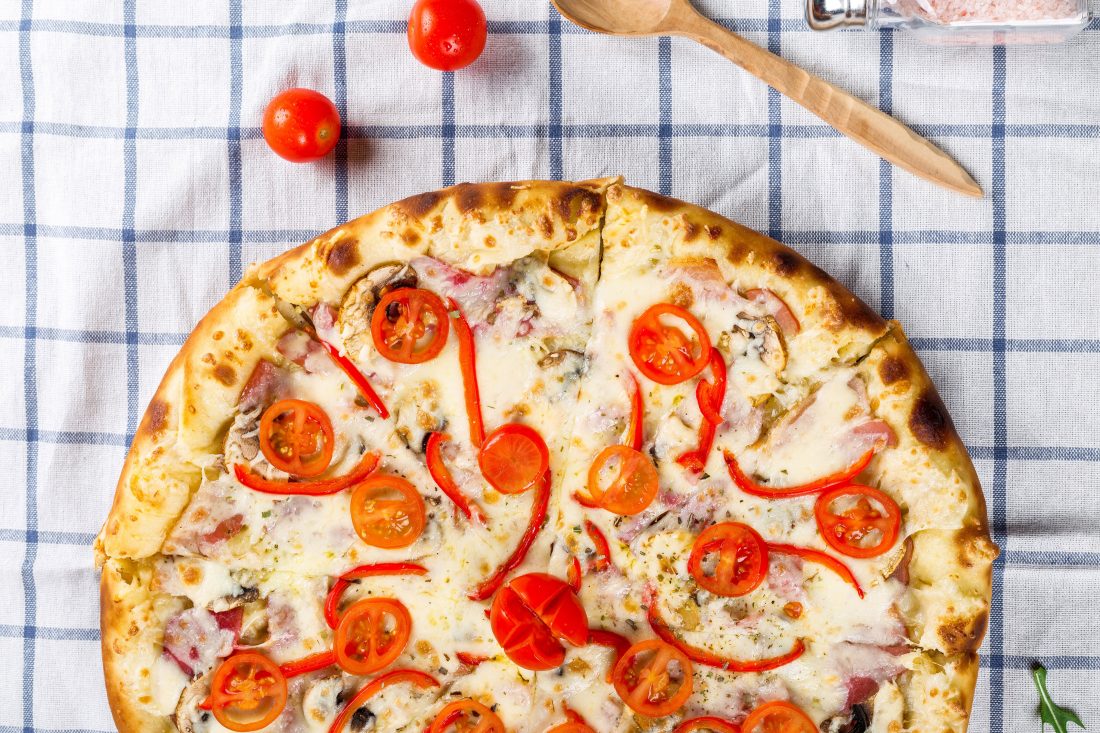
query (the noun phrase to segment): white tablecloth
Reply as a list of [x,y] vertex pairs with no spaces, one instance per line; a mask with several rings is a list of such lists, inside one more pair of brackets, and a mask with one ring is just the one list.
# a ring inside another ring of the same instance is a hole
[[[491,38],[476,65],[453,75],[426,70],[407,53],[403,21],[410,3],[396,0],[185,0],[4,0],[0,8],[0,287],[8,300],[0,312],[0,462],[7,474],[0,515],[0,732],[113,731],[99,669],[97,580],[89,543],[104,518],[131,433],[165,366],[191,327],[253,261],[265,259],[359,213],[410,194],[460,181],[625,174],[630,182],[693,201],[768,233],[802,251],[888,317],[900,318],[933,375],[979,468],[1001,557],[972,730],[1004,733],[1039,729],[1028,668],[1036,658],[1050,667],[1054,696],[1100,725],[1100,633],[1096,620],[1100,583],[1100,122],[1100,22],[1066,47],[930,49],[899,33],[845,32],[818,36],[805,29],[798,0],[711,0],[704,9],[728,25],[885,108],[930,136],[970,170],[990,194],[978,202],[954,196],[889,167],[715,55],[680,39],[609,39],[573,28],[541,0],[487,0]],[[291,165],[270,154],[258,129],[262,109],[275,92],[299,84],[333,97],[350,127],[334,156],[317,165]]]

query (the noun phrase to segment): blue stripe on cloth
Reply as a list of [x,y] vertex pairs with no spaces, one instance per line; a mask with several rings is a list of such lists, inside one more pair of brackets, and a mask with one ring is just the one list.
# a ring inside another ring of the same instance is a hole
[[[110,126],[47,122],[13,121],[0,121],[0,133],[19,134],[28,123],[35,134],[96,139],[124,139],[129,133],[137,139],[172,140],[225,139],[225,128],[205,126],[185,127],[144,127]],[[1005,136],[1011,138],[1045,138],[1086,139],[1100,137],[1100,124],[1047,123],[1005,125]],[[676,123],[668,127],[671,137],[768,137],[772,134],[767,124],[711,123]],[[441,134],[440,125],[352,125],[344,127],[348,140],[438,138]],[[566,125],[561,128],[563,137],[620,137],[657,136],[660,131],[660,124],[589,124]],[[547,134],[547,125],[535,123],[516,125],[488,124],[471,124],[455,126],[455,137],[490,138],[539,138]],[[992,134],[990,125],[946,124],[913,124],[911,129],[928,138],[964,138],[987,139]],[[825,124],[785,125],[778,133],[785,139],[823,139],[841,137],[836,130]],[[262,138],[262,128],[257,126],[239,127],[240,140],[257,140]]]
[[441,125],[440,129],[441,145],[441,184],[445,187],[454,185],[456,180],[455,161],[455,111],[454,72],[442,72],[441,87]]
[[1100,552],[1064,551],[1045,550],[1041,551],[1020,551],[1006,550],[1002,552],[1005,557],[1005,563],[1014,566],[1041,566],[1064,567],[1093,567],[1100,568]]
[[13,442],[24,442],[35,445],[42,444],[103,446],[129,447],[129,437],[124,433],[119,433],[88,431],[47,431],[34,428],[10,428],[0,427],[0,441]]
[[135,215],[137,188],[137,157],[136,140],[130,131],[137,127],[139,110],[139,74],[137,56],[137,44],[134,26],[136,19],[136,0],[125,0],[123,8],[126,29],[124,47],[126,86],[126,103],[127,135],[124,140],[123,152],[124,162],[124,194],[122,244],[124,319],[127,336],[126,342],[127,386],[126,398],[127,412],[126,430],[130,437],[136,432],[139,412],[140,359],[136,337],[139,330],[137,253],[135,239]]
[[[770,86],[767,90],[768,129],[768,234],[774,239],[782,241],[782,143],[783,131],[781,115],[781,101],[779,93]],[[777,55],[781,53],[781,0],[768,0],[767,23],[767,49]]]
[[[562,18],[555,7],[548,3],[548,20],[547,25],[548,41],[548,127],[546,131],[548,142],[549,178],[560,181],[564,176],[562,120],[563,116],[562,42],[561,38]],[[535,125],[536,130],[541,126]]]
[[6,625],[0,625],[0,637],[12,638],[39,639],[67,641],[100,641],[100,629],[88,628],[64,627],[45,627],[29,626],[25,627]]
[[[348,118],[347,105],[348,91],[346,53],[346,20],[348,8],[347,0],[335,0],[334,19],[332,27],[334,88],[335,96],[334,103],[338,110],[342,122]],[[341,223],[349,220],[348,199],[349,180],[348,161],[348,137],[342,132],[334,151],[334,160],[336,172],[334,177],[335,195],[335,221]]]
[[6,326],[0,326],[0,338],[67,342],[97,344],[127,344],[133,337],[138,345],[181,345],[187,337],[187,333],[139,332],[132,334],[125,331],[107,330],[88,330],[45,328],[33,328]]
[[668,196],[672,194],[673,176],[672,165],[672,54],[671,37],[661,36],[658,40],[658,84],[659,102],[658,151],[659,193]]
[[[25,478],[25,523],[28,533],[21,570],[21,578],[24,596],[24,627],[22,657],[22,723],[24,731],[34,730],[34,688],[36,643],[25,631],[35,626],[37,617],[37,596],[34,573],[38,545],[33,541],[38,529],[38,504],[37,500],[38,458],[37,342],[24,341],[24,404],[26,427]],[[37,326],[38,290],[34,141],[33,133],[29,127],[21,133],[21,172],[23,197],[25,284],[25,328],[32,329]],[[33,16],[33,0],[22,0],[19,40],[20,76],[24,119],[34,120],[35,115],[35,93],[31,51],[30,23]]]
[[95,535],[91,533],[46,531],[32,532],[25,529],[8,529],[0,528],[0,541],[13,542],[25,542],[32,541],[38,544],[68,545],[79,546],[90,546],[94,541]]
[[[1006,352],[1039,353],[1074,353],[1089,354],[1100,353],[1100,340],[1088,339],[1011,339],[1005,338],[1002,346]],[[942,337],[917,337],[908,339],[915,350],[926,351],[991,352],[995,349],[993,339]]]
[[227,143],[229,203],[228,242],[228,276],[230,285],[235,285],[242,277],[242,238],[241,231],[243,218],[242,211],[242,161],[240,121],[243,91],[242,0],[230,0],[229,7],[229,57],[230,77],[228,125],[225,134]]
[[[993,410],[994,426],[993,477],[991,503],[992,539],[998,546],[1005,547],[1007,539],[1007,474],[1008,464],[1007,435],[1006,354],[1005,344],[1006,326],[1006,246],[1004,237],[1006,218],[1005,185],[1005,141],[1003,130],[1006,102],[1005,97],[1006,53],[1003,47],[993,49],[992,132],[992,188],[991,193],[993,212]],[[989,627],[990,670],[989,681],[990,733],[1004,733],[1004,673],[1005,638],[1004,629],[1004,597],[1005,557],[1001,555],[993,564],[993,591]]]
[[[884,159],[879,159],[879,234],[880,314],[887,319],[894,319],[894,278],[893,213],[892,209],[893,199],[892,186],[893,166]],[[879,45],[879,105],[883,112],[892,115],[893,49],[893,32],[889,28],[880,32]]]

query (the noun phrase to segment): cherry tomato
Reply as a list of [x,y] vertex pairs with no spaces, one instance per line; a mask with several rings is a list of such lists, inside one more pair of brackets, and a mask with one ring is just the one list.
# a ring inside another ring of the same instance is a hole
[[334,446],[334,435],[331,423],[326,413],[316,404],[298,399],[286,399],[275,402],[262,414],[259,431],[260,449],[267,460],[276,468],[297,477],[312,477],[323,473],[330,464]]
[[447,309],[442,300],[436,294],[426,290],[414,288],[402,288],[385,293],[375,308],[371,321],[371,331],[374,343],[380,354],[389,360],[405,364],[418,364],[432,359],[440,353],[446,342],[449,330],[449,319]]
[[686,720],[681,723],[674,729],[673,733],[691,733],[695,731],[706,730],[713,731],[716,733],[741,733],[741,727],[724,719],[712,716],[703,716]]
[[370,598],[356,602],[350,606],[340,619],[335,633],[334,648],[337,664],[351,674],[367,675],[378,671],[395,661],[407,644],[411,631],[411,617],[406,607],[400,601],[390,598]]
[[651,460],[644,454],[628,446],[616,445],[605,448],[597,457],[589,469],[587,484],[589,495],[595,504],[615,514],[632,515],[646,509],[656,496],[659,488],[658,474]]
[[356,532],[363,541],[372,546],[388,549],[406,547],[416,541],[424,530],[426,521],[424,501],[414,486],[405,479],[390,475],[380,475],[369,478],[356,486],[351,496],[350,506],[352,523]]
[[[651,307],[635,320],[630,333],[628,343],[630,354],[636,366],[647,377],[658,384],[672,385],[681,383],[699,374],[708,365],[711,354],[711,343],[708,335],[701,323],[690,313],[684,309],[668,303],[661,303]],[[691,333],[690,338],[677,326],[668,322],[677,320],[687,325]]]
[[471,699],[461,699],[450,703],[439,712],[429,727],[427,733],[445,733],[453,729],[456,733],[505,733],[505,727],[500,718],[490,709],[481,703]]
[[650,639],[638,643],[629,648],[618,661],[612,673],[613,684],[620,698],[635,712],[650,717],[662,717],[670,714],[681,708],[692,693],[692,664],[688,657],[674,647],[658,639]]
[[[703,531],[695,541],[688,562],[688,570],[700,586],[717,595],[729,597],[746,595],[758,587],[767,575],[769,563],[768,547],[761,536],[753,529],[747,525],[735,522],[724,522],[712,526]],[[709,564],[709,557],[717,553],[717,560]]]
[[772,701],[763,704],[751,712],[744,721],[742,725],[742,733],[817,733],[818,729],[805,713],[799,708],[793,704],[785,701]]
[[285,677],[278,666],[264,655],[256,652],[240,652],[223,661],[214,674],[209,697],[202,705],[205,709],[211,709],[217,721],[230,730],[245,733],[266,727],[281,715],[287,700],[287,686]]
[[533,488],[548,469],[549,455],[547,445],[538,432],[526,425],[511,423],[500,427],[490,434],[482,445],[478,457],[479,465],[485,478],[495,489],[505,494],[519,494]]
[[595,733],[594,729],[585,723],[577,721],[570,721],[550,728],[546,733]]
[[428,67],[442,71],[452,71],[466,67],[475,61],[483,51],[487,36],[486,16],[476,0],[418,0],[413,7],[408,22],[407,35],[410,48],[415,57]]
[[305,162],[319,159],[328,154],[335,146],[340,137],[341,123],[340,115],[334,104],[325,96],[313,90],[301,88],[293,88],[279,94],[270,102],[265,111],[263,121],[263,135],[268,144],[276,154],[292,162]]
[[588,640],[587,615],[575,593],[568,584],[553,576],[542,573],[530,573],[514,579],[496,594],[490,613],[490,624],[495,636],[509,658],[519,666],[533,670],[547,670],[560,666],[564,660],[565,650],[559,640],[565,640],[576,646],[583,646]]
[[856,484],[851,484],[834,488],[822,494],[815,504],[815,516],[821,533],[826,542],[836,551],[852,557],[867,558],[878,556],[888,551],[895,543],[899,533],[901,517],[900,508],[888,495],[877,489]]

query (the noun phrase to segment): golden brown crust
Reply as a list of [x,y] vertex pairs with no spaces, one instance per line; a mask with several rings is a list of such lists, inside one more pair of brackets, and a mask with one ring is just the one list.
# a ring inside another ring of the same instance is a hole
[[172,730],[168,718],[151,710],[150,680],[153,666],[160,652],[166,618],[183,607],[181,601],[156,594],[151,590],[152,570],[150,562],[134,562],[109,559],[103,567],[101,581],[101,637],[103,665],[108,701],[116,726],[121,733],[161,733]]
[[170,528],[185,506],[201,477],[195,460],[211,452],[235,405],[241,389],[259,360],[274,355],[274,343],[288,325],[276,309],[276,299],[254,287],[242,283],[235,288],[200,321],[168,368],[141,421],[120,476],[110,514],[96,541],[97,558],[144,558],[158,552]]

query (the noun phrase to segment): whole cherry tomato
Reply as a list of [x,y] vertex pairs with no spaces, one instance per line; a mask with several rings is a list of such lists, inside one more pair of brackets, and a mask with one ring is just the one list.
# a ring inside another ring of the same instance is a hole
[[443,71],[453,71],[468,66],[479,57],[486,43],[487,31],[485,14],[476,0],[418,0],[413,7],[408,22],[407,33],[410,50],[420,62],[432,68]]
[[293,88],[279,94],[270,102],[265,111],[263,121],[264,138],[275,153],[292,162],[305,162],[319,159],[328,154],[335,146],[340,137],[341,121],[339,113],[335,106],[327,97],[313,90],[301,88]]

